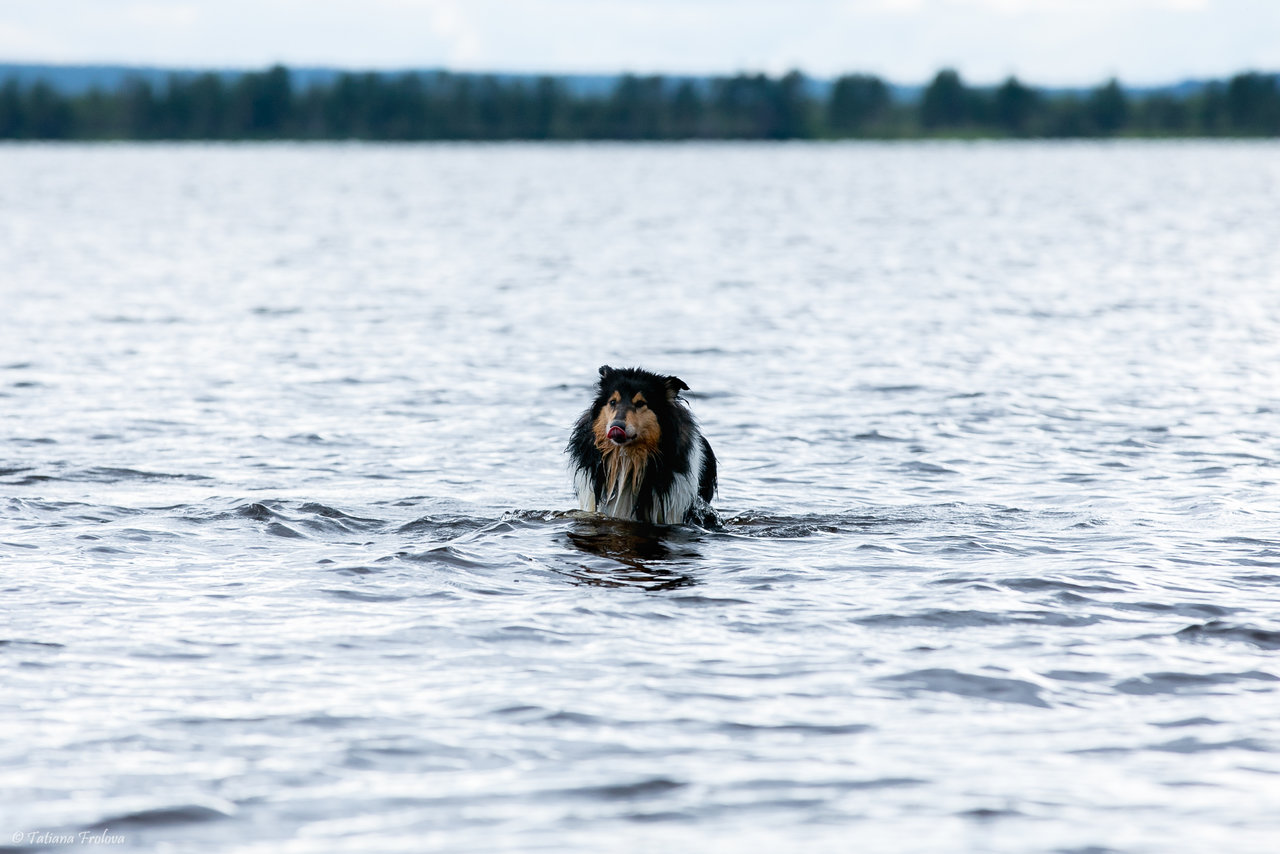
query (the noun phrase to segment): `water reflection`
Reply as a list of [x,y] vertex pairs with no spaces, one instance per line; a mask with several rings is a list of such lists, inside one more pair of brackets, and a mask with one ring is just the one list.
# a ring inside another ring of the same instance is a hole
[[587,564],[579,564],[563,572],[581,583],[610,587],[641,587],[648,590],[665,590],[693,586],[698,582],[690,575],[681,571],[687,562],[700,559],[701,555],[691,544],[697,540],[697,533],[687,530],[594,516],[577,520],[566,534],[567,541],[576,549],[594,558],[605,558],[604,562],[593,560]]

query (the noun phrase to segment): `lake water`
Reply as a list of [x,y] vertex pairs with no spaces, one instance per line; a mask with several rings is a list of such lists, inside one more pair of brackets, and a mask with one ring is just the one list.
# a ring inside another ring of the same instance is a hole
[[[875,145],[0,146],[0,840],[3,848],[272,852],[452,851],[1274,852],[1280,845],[1280,143],[934,144]],[[721,462],[720,529],[646,529],[577,515],[562,448],[602,363],[676,373]]]

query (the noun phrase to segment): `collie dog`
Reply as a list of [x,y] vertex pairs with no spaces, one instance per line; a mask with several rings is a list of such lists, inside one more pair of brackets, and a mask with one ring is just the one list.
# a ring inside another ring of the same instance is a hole
[[619,518],[666,525],[715,518],[708,505],[716,490],[717,474],[716,458],[679,393],[689,388],[681,379],[633,368],[619,369],[601,366],[594,401],[575,423],[566,451],[570,456],[575,490],[582,510]]

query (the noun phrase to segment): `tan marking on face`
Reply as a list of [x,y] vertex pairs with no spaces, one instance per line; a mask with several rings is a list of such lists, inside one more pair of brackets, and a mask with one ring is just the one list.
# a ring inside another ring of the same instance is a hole
[[607,459],[611,452],[618,450],[619,446],[608,438],[609,425],[614,419],[617,404],[621,403],[622,399],[620,392],[614,391],[600,411],[593,423],[593,430],[596,446]]
[[630,409],[626,415],[626,422],[629,433],[634,431],[634,438],[626,447],[633,457],[638,456],[647,459],[648,455],[657,452],[661,437],[661,433],[657,418],[651,409],[647,407],[637,409]]
[[661,434],[656,415],[644,403],[644,396],[640,392],[632,397],[632,406],[626,410],[624,421],[632,440],[620,446],[608,438],[608,430],[616,412],[616,407],[623,399],[616,390],[593,422],[593,432],[596,445],[605,463],[605,495],[619,495],[626,491],[637,492],[643,480],[648,461],[658,450]]
[[613,446],[607,435],[609,423],[612,419],[610,403],[617,403],[612,398],[600,411],[593,423],[593,432],[596,444],[602,452],[606,452],[606,446]]

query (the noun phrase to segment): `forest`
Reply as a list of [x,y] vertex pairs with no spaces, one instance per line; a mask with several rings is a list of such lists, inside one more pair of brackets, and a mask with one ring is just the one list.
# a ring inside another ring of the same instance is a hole
[[820,87],[798,72],[777,76],[754,74],[700,78],[622,75],[610,91],[583,94],[556,77],[515,77],[442,72],[342,73],[327,85],[296,86],[287,67],[231,75],[214,73],[173,74],[160,86],[138,78],[114,89],[66,95],[44,82],[0,84],[0,139],[23,140],[772,140],[964,138],[1269,137],[1280,136],[1280,75],[1249,72],[1198,86],[1163,90],[1128,90],[1114,79],[1084,91],[1038,89],[1011,77],[997,86],[970,86],[953,70],[943,69],[913,98],[896,97],[892,86],[876,76],[850,73]]

